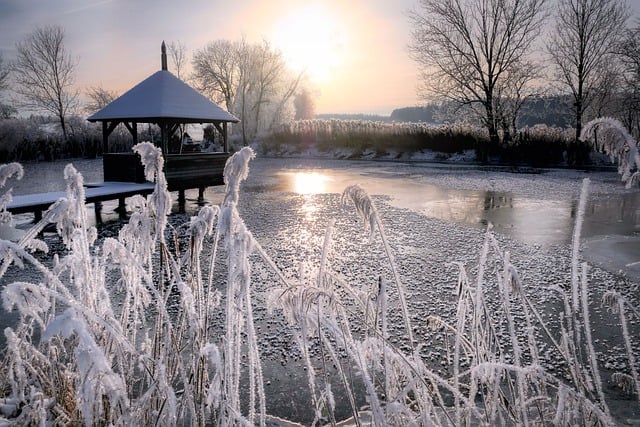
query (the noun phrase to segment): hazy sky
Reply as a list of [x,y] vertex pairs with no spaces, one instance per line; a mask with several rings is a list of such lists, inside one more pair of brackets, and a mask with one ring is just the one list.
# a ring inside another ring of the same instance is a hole
[[[99,86],[122,93],[160,68],[159,50],[162,41],[181,41],[186,45],[189,55],[211,41],[219,39],[238,40],[244,37],[253,43],[266,39],[285,54],[293,67],[306,67],[316,96],[317,113],[370,113],[389,114],[394,108],[419,104],[416,92],[418,70],[406,51],[411,35],[405,12],[417,4],[417,0],[128,0],[0,0],[0,50],[5,61],[10,61],[15,53],[15,42],[22,40],[38,26],[57,24],[65,29],[68,50],[78,58],[77,83],[82,92],[89,86]],[[640,16],[640,0],[629,0],[636,17]]]
[[417,68],[408,56],[409,31],[405,12],[414,5],[415,0],[329,0],[319,1],[271,0],[180,0],[0,0],[0,50],[5,61],[10,61],[15,54],[15,42],[22,40],[38,26],[56,24],[64,27],[68,51],[78,58],[77,83],[82,92],[89,86],[99,86],[122,93],[160,68],[160,45],[162,41],[181,41],[186,45],[189,55],[216,39],[238,40],[243,37],[254,42],[266,39],[283,52],[293,67],[306,67],[316,98],[317,113],[375,113],[388,114],[396,107],[416,105]]

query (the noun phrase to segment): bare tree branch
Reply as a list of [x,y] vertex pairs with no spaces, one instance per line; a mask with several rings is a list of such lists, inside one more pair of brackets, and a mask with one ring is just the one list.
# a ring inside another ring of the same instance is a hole
[[187,64],[187,53],[188,51],[185,44],[180,41],[171,41],[167,46],[168,53],[171,60],[175,68],[176,72],[176,76],[181,79],[183,78],[183,73]]
[[15,90],[23,99],[22,107],[34,110],[44,110],[57,116],[65,139],[67,138],[67,131],[64,118],[71,113],[78,105],[78,91],[73,89],[76,61],[66,52],[64,44],[64,30],[59,26],[48,26],[37,29],[23,41],[16,44],[17,58],[12,69],[17,86]]
[[90,114],[92,114],[98,111],[103,108],[114,100],[118,97],[118,93],[104,88],[100,86],[92,86],[87,89],[86,94],[89,99],[89,101],[85,107],[85,111]]
[[195,52],[192,60],[193,70],[193,78],[199,89],[207,94],[217,102],[224,102],[227,110],[233,113],[233,105],[235,98],[238,82],[239,65],[238,44],[227,40],[218,40],[210,43],[204,48]]
[[[519,86],[521,90],[535,75],[528,74],[536,70],[528,59],[534,40],[538,37],[545,15],[543,7],[546,0],[420,0],[419,7],[408,14],[412,27],[412,43],[409,48],[413,58],[421,67],[421,76],[424,83],[422,95],[452,101],[461,105],[479,104],[482,108],[481,120],[486,127],[493,143],[499,143],[497,109],[501,94],[514,93],[508,87]],[[519,75],[519,85],[515,83],[514,75]],[[524,63],[528,66],[518,70]],[[523,79],[525,71],[528,75]]]
[[555,67],[555,79],[570,90],[574,101],[576,141],[581,133],[584,114],[596,97],[598,88],[608,84],[605,79],[611,69],[608,65],[613,59],[614,47],[619,43],[630,10],[622,0],[558,0],[556,25],[547,45],[547,49]]
[[624,97],[620,103],[624,109],[621,113],[621,120],[626,127],[634,134],[636,140],[640,139],[640,18],[636,23],[635,28],[630,28],[627,32],[617,51],[622,62],[624,86]]
[[1,52],[0,54],[0,91],[6,90],[8,87],[8,79],[10,72],[10,68],[3,64],[3,58]]

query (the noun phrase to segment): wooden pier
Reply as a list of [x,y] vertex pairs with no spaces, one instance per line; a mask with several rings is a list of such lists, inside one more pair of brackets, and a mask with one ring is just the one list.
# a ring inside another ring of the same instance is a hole
[[[137,195],[141,195],[145,196],[153,192],[154,184],[149,182],[140,183],[126,182],[108,182],[90,183],[85,185],[85,204],[94,203],[94,208],[96,216],[96,223],[100,224],[102,221],[101,216],[102,202],[105,201],[118,199],[119,203],[117,210],[122,217],[126,212],[126,207],[125,198]],[[42,219],[42,212],[46,210],[54,203],[61,198],[66,197],[66,192],[62,191],[49,192],[13,196],[12,202],[7,206],[7,210],[13,214],[30,213],[34,213],[34,223]]]

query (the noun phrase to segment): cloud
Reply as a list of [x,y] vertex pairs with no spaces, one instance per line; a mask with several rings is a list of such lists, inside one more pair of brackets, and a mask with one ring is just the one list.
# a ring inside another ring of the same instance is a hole
[[104,1],[99,1],[87,4],[84,4],[74,8],[72,8],[61,13],[66,14],[72,14],[76,13],[102,6],[113,2],[113,0],[102,0]]

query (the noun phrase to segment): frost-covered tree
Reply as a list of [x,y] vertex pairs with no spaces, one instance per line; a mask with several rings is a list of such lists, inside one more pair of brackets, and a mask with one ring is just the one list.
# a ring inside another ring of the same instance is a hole
[[528,56],[537,37],[544,19],[544,0],[420,0],[418,8],[408,13],[412,29],[411,55],[421,68],[421,77],[424,83],[421,94],[426,98],[433,96],[459,104],[473,106],[489,133],[492,143],[499,143],[497,108],[499,92],[510,84],[510,76],[528,69],[516,69],[528,61]]
[[240,58],[238,54],[242,42],[234,42],[227,40],[216,40],[208,44],[203,48],[195,52],[192,59],[193,73],[193,79],[198,88],[217,102],[224,102],[226,109],[234,114],[233,105],[238,85],[238,80],[239,64]]
[[273,48],[266,42],[252,44],[244,40],[234,42],[226,40],[218,40],[208,44],[205,48],[195,52],[192,62],[193,68],[193,79],[197,87],[218,102],[224,102],[227,109],[241,119],[241,124],[233,129],[240,131],[245,144],[262,130],[271,128],[275,122],[280,121],[302,78],[302,74],[296,75],[292,74],[281,53]]
[[0,54],[0,91],[6,90],[8,86],[8,79],[10,71],[8,67],[4,64],[3,58],[1,52]]
[[[10,71],[9,67],[4,64],[2,55],[0,52],[0,94],[8,88],[8,84]],[[17,113],[15,109],[9,105],[4,103],[5,102],[0,101],[0,119],[6,119],[11,117]]]
[[295,117],[293,117],[297,120],[309,120],[315,118],[315,107],[313,98],[310,92],[307,88],[302,88],[302,90],[296,94],[294,99]]
[[78,105],[78,91],[73,87],[77,62],[67,51],[64,42],[64,31],[62,27],[55,25],[38,28],[24,40],[16,44],[17,57],[12,69],[16,85],[15,91],[22,97],[22,107],[34,110],[43,110],[55,115],[58,119],[65,139],[67,138],[67,131],[65,119]]
[[[290,70],[281,52],[275,49],[267,42],[263,41],[262,43],[250,47],[248,57],[249,61],[246,65],[249,70],[249,76],[253,82],[253,99],[251,107],[253,118],[253,135],[257,135],[258,131],[267,127],[271,127],[280,116],[285,105],[294,95],[300,83],[303,74],[294,75]],[[264,112],[270,110],[272,118],[268,124],[265,120]]]
[[181,41],[172,41],[168,43],[167,48],[168,54],[175,69],[175,73],[178,78],[182,79],[185,69],[188,64],[188,50],[185,43]]
[[569,90],[572,96],[575,118],[576,140],[581,136],[584,112],[591,106],[600,88],[608,85],[607,77],[611,69],[609,65],[615,60],[613,56],[615,47],[620,41],[628,15],[628,8],[624,0],[559,0],[557,4],[555,27],[547,43],[547,49],[555,68],[555,77],[558,82]]

